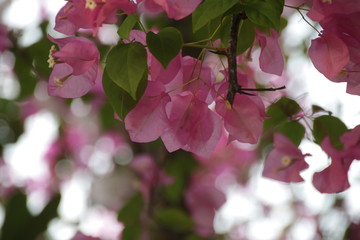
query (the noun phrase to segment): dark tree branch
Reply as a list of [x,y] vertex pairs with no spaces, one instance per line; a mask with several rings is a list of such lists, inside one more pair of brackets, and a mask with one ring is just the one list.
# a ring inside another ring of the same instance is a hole
[[228,66],[229,84],[227,96],[226,98],[229,102],[232,105],[234,101],[235,95],[240,89],[242,87],[238,84],[237,79],[237,67],[236,54],[238,37],[238,33],[241,20],[246,18],[245,14],[234,14],[232,17],[231,21],[230,34],[229,46],[226,50],[227,57],[228,61]]
[[[225,51],[228,61],[228,79],[229,83],[227,97],[226,95],[226,99],[232,106],[236,93],[244,94],[250,96],[254,96],[257,94],[247,93],[250,91],[256,92],[263,91],[275,91],[285,89],[285,86],[277,88],[242,88],[242,86],[238,84],[237,77],[237,67],[236,54],[237,50],[238,34],[239,28],[241,21],[247,19],[245,13],[233,14],[231,21],[230,34],[229,46]],[[225,54],[219,51],[213,52],[219,54]]]
[[282,90],[286,88],[285,86],[280,86],[282,87],[274,88],[240,88],[239,93],[243,93],[243,91],[259,91],[257,92],[262,91],[273,91]]

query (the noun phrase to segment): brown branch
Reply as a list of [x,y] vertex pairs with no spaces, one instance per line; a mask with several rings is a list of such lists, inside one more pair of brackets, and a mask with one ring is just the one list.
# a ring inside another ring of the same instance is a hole
[[243,93],[243,91],[273,91],[282,90],[286,88],[285,86],[280,86],[282,87],[274,88],[241,88],[239,91],[239,93]]
[[[237,64],[236,57],[238,37],[238,33],[241,21],[247,19],[245,13],[233,14],[231,21],[230,34],[229,46],[225,51],[228,61],[228,79],[229,83],[227,97],[226,95],[226,100],[232,105],[234,101],[235,97],[237,93],[243,94],[251,96],[255,96],[255,94],[249,93],[247,92],[252,91],[275,91],[285,89],[285,86],[277,88],[242,88],[242,86],[238,84],[237,77]],[[221,54],[223,52],[216,52],[217,54]]]
[[248,17],[243,13],[238,13],[240,14],[235,14],[233,15],[231,20],[230,35],[229,46],[226,50],[226,53],[228,61],[228,66],[229,84],[227,96],[226,98],[232,106],[236,94],[241,88],[237,81],[237,66],[236,55],[237,49],[238,35],[239,27],[242,19],[243,20],[244,20]]
[[239,90],[241,88],[237,81],[237,71],[236,52],[237,48],[238,34],[240,23],[242,19],[243,14],[234,14],[232,17],[231,22],[230,35],[229,46],[226,50],[227,57],[228,61],[228,75],[229,83],[227,96],[226,98],[229,102],[232,105],[234,101],[235,95]]

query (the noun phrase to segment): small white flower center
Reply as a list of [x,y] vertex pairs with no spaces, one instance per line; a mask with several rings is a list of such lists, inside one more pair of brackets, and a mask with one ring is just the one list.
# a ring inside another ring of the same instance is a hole
[[94,10],[96,7],[96,2],[93,0],[86,0],[85,8],[92,10]]
[[286,167],[290,165],[292,163],[292,159],[288,156],[283,156],[281,159],[281,164]]

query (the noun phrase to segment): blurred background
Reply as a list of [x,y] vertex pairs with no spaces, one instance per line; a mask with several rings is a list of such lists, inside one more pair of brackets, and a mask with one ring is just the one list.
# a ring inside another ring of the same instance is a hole
[[[199,240],[203,239],[256,240],[287,239],[303,240],[322,239],[360,239],[360,162],[353,162],[349,174],[351,188],[340,194],[320,194],[311,184],[312,174],[326,167],[329,163],[327,156],[318,146],[309,141],[302,141],[301,148],[304,153],[312,153],[311,157],[305,158],[311,167],[302,173],[306,182],[297,184],[285,184],[261,177],[262,163],[261,155],[255,147],[242,144],[225,145],[221,142],[210,159],[200,159],[185,152],[167,153],[161,141],[145,144],[131,143],[122,122],[114,118],[114,113],[103,92],[101,82],[85,97],[74,99],[63,99],[47,96],[47,79],[51,71],[47,62],[49,51],[52,44],[47,38],[47,33],[56,38],[65,36],[53,31],[55,14],[66,3],[62,0],[0,0],[0,212],[1,240],[48,239],[52,240],[87,239],[176,239]],[[359,98],[345,93],[345,85],[332,83],[316,71],[305,55],[311,39],[318,35],[303,20],[297,12],[286,10],[287,25],[281,38],[284,52],[287,57],[287,72],[282,77],[286,83],[288,95],[297,101],[306,113],[311,104],[316,104],[330,111],[344,121],[349,128],[357,126],[360,111]],[[95,40],[103,56],[119,40],[116,25],[104,25]],[[256,78],[277,81],[274,76],[256,72]]]

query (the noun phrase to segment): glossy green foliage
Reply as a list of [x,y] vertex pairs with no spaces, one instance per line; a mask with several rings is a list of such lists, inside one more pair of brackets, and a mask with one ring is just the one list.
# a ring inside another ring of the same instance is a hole
[[112,49],[109,54],[106,61],[106,68],[105,70],[111,80],[128,93],[134,100],[138,100],[137,92],[139,85],[140,87],[142,81],[147,81],[148,68],[147,61],[147,54],[145,48],[141,43],[137,42],[132,42],[127,44],[121,43]]
[[146,37],[147,42],[149,50],[154,56],[162,65],[165,69],[169,63],[172,59],[178,55],[183,45],[183,40],[182,35],[176,28],[172,27],[166,27],[156,34],[152,32],[149,32]]
[[240,30],[238,34],[237,51],[237,55],[244,53],[247,49],[251,47],[255,39],[255,27],[253,23],[249,20],[243,20],[240,26],[241,26]]
[[222,15],[223,14],[231,8],[237,3],[238,3],[238,0],[206,0],[193,12],[192,17],[192,21],[193,31],[195,32],[215,18]]
[[242,3],[245,12],[248,18],[254,23],[260,26],[268,28],[273,28],[279,31],[280,29],[280,17],[282,13],[284,5],[284,0],[243,0]]
[[135,107],[138,101],[141,97],[145,90],[147,85],[147,75],[144,75],[137,90],[136,96],[136,100],[126,91],[113,82],[109,77],[105,68],[102,81],[103,87],[106,95],[115,112],[120,118],[120,119],[124,119],[127,114]]
[[126,18],[119,28],[117,32],[120,37],[124,39],[129,40],[129,36],[132,29],[133,29],[137,22],[139,17],[138,16],[137,14],[133,14],[127,17]]

